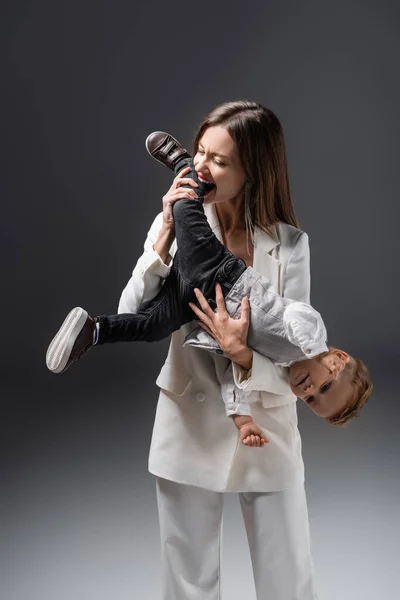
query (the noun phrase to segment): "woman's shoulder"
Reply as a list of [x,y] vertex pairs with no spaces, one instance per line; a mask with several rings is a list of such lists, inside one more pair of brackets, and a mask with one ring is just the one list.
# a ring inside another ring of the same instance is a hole
[[294,247],[300,240],[304,243],[308,243],[308,237],[307,233],[300,229],[289,224],[283,222],[279,222],[274,225],[276,234],[281,246]]

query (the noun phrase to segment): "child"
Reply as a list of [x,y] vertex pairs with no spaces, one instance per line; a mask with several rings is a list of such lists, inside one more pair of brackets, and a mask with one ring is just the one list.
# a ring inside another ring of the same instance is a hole
[[[198,198],[178,200],[172,207],[178,248],[169,274],[160,292],[136,314],[103,315],[93,319],[81,308],[75,308],[68,315],[49,347],[46,356],[47,367],[54,373],[61,373],[93,346],[118,341],[159,341],[194,319],[190,304],[205,296],[213,302],[216,284],[220,285],[218,293],[224,295],[227,312],[234,318],[240,313],[243,296],[248,298],[251,320],[248,333],[248,345],[278,365],[289,367],[290,386],[294,394],[307,402],[316,414],[335,424],[342,424],[357,413],[369,396],[372,388],[365,365],[343,351],[326,347],[326,330],[320,315],[310,305],[283,298],[276,292],[269,280],[245,265],[243,260],[234,256],[213,234],[204,213],[203,203],[216,185],[198,178],[191,157],[171,135],[156,131],[147,138],[146,147],[151,155],[176,173],[189,169]],[[222,387],[222,395],[226,405],[228,415],[232,415],[244,444],[261,446],[268,441],[260,429],[252,422],[248,405],[239,390],[240,406],[233,411],[228,408],[229,400]],[[198,328],[186,338],[185,343],[223,354],[215,340]],[[256,436],[255,440],[249,436],[249,432]]]

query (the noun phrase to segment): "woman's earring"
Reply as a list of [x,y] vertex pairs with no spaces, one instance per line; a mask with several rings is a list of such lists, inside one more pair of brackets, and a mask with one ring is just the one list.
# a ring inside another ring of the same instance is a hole
[[246,235],[246,240],[247,254],[251,255],[249,247],[249,236],[254,247],[254,226],[252,220],[251,210],[252,200],[251,188],[252,188],[250,181],[246,181],[244,188],[244,211],[245,215]]

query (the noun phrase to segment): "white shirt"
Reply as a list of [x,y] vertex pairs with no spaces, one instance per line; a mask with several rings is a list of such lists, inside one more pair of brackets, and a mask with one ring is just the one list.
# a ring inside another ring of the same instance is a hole
[[[294,302],[286,307],[283,316],[286,331],[289,341],[301,349],[307,359],[313,358],[319,354],[328,351],[327,342],[327,332],[320,313],[318,312],[308,304],[300,302]],[[284,366],[289,366],[299,361],[275,361],[275,363]]]

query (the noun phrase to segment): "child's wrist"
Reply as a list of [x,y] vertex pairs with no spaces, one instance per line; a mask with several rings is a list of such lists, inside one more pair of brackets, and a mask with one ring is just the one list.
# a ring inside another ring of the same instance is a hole
[[240,430],[241,427],[250,423],[253,423],[253,418],[249,415],[241,415],[233,414],[232,416],[233,420],[235,423],[236,427]]

